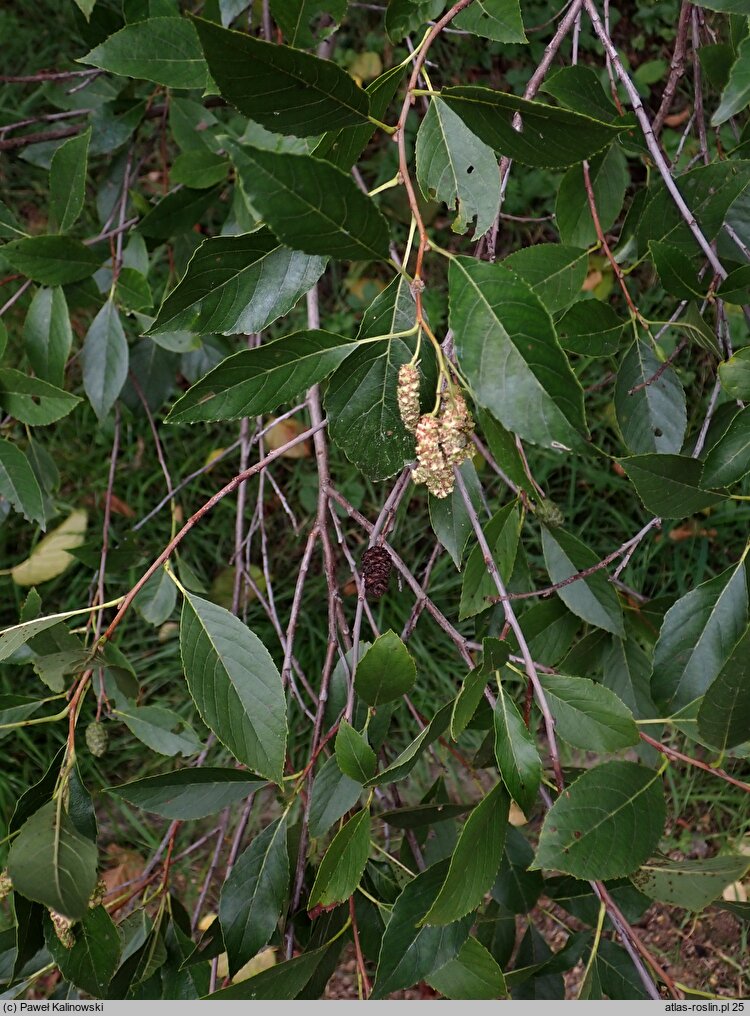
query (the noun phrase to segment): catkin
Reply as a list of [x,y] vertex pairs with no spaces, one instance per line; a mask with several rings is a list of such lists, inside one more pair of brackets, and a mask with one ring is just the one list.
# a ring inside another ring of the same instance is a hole
[[402,364],[399,370],[397,390],[397,401],[401,419],[406,429],[415,434],[420,415],[420,403],[419,398],[420,378],[418,369],[413,363]]
[[469,440],[474,424],[463,395],[458,391],[443,396],[438,415],[425,414],[419,418],[416,428],[416,442],[417,464],[413,472],[414,483],[425,483],[430,493],[439,498],[444,498],[452,493],[454,486],[453,466],[459,465],[470,455]]

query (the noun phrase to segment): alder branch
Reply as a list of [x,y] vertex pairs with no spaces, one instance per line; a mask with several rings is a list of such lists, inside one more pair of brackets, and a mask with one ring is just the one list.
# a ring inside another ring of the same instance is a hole
[[327,420],[323,419],[308,430],[303,432],[270,453],[262,460],[236,476],[197,510],[188,520],[132,588],[125,597],[110,625],[101,637],[102,644],[109,640],[127,612],[136,596],[148,580],[169,558],[192,528],[225,497],[281,456],[289,449],[308,439],[327,424]]
[[672,105],[678,84],[684,74],[685,66],[687,36],[691,18],[692,4],[689,0],[683,0],[680,11],[674,49],[670,67],[670,73],[664,91],[661,103],[653,122],[653,128],[655,135],[659,134]]
[[494,603],[548,596],[562,588],[589,577],[604,568],[623,555],[627,553],[631,554],[651,529],[661,527],[661,518],[654,517],[634,536],[597,563],[545,588],[521,593],[509,593],[487,597],[488,601]]
[[506,620],[516,638],[524,663],[527,675],[534,689],[536,700],[543,717],[553,770],[559,791],[563,790],[564,785],[555,732],[555,722],[546,700],[527,641],[511,605],[508,601],[506,589],[475,510],[459,467],[454,467],[455,482],[461,494],[465,508],[484,558],[486,568],[495,585],[502,600]]

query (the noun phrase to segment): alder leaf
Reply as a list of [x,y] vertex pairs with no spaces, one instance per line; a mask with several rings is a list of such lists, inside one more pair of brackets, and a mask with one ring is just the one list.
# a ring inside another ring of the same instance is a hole
[[631,874],[654,852],[662,833],[665,817],[665,804],[660,774],[646,767],[631,762],[609,761],[585,771],[557,800],[545,818],[534,862],[534,869],[553,868],[583,879],[609,879]]
[[310,137],[341,128],[360,125],[367,121],[369,110],[369,97],[345,71],[334,63],[283,45],[262,41],[247,34],[229,30],[201,18],[193,18],[211,74],[224,97],[245,115],[270,130],[281,134]]
[[264,645],[252,631],[229,611],[191,593],[185,592],[180,630],[181,653],[189,691],[205,723],[237,759],[253,771],[281,785],[287,738],[286,703],[279,672]]

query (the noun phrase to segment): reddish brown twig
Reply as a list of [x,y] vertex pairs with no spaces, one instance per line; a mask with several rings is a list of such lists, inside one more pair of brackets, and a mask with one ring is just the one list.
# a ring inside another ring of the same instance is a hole
[[687,755],[654,739],[642,731],[638,731],[641,739],[669,758],[680,761],[709,773],[733,785],[746,792],[750,793],[750,785],[732,776],[724,770],[712,766],[702,761]]
[[692,3],[687,0],[683,0],[680,11],[674,49],[670,67],[670,72],[659,109],[653,121],[653,128],[655,135],[659,134],[673,102],[678,84],[684,73],[687,37],[692,7]]
[[127,594],[114,618],[101,638],[102,643],[109,640],[127,612],[136,596],[148,580],[169,558],[192,528],[225,497],[282,455],[290,448],[300,444],[326,425],[327,421],[323,419],[312,427],[270,453],[262,460],[236,476],[193,514]]

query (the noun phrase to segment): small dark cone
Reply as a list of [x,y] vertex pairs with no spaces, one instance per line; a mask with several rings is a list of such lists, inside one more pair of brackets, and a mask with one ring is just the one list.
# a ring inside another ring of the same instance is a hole
[[362,575],[367,595],[374,598],[380,598],[385,594],[388,588],[391,569],[391,558],[383,546],[376,546],[366,550],[362,557]]

